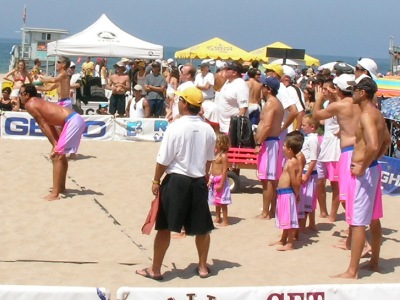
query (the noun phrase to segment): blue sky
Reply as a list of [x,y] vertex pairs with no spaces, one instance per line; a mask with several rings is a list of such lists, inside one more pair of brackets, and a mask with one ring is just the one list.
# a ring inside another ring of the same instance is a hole
[[277,41],[281,41],[295,48],[301,48],[312,54],[384,58],[388,57],[389,37],[394,36],[396,45],[400,45],[400,28],[398,24],[400,8],[400,0],[283,0],[278,1],[258,0],[122,0],[109,1],[88,0],[14,0],[1,2],[2,17],[0,21],[0,38],[20,38],[21,34],[23,6],[27,3],[27,26],[65,29],[74,34],[86,28],[94,22],[104,13],[119,27],[138,38],[157,44],[186,48],[214,37],[219,37],[246,50],[250,51]]

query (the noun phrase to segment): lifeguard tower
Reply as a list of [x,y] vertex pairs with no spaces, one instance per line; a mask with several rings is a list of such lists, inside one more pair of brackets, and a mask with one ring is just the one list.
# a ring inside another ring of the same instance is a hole
[[54,69],[55,61],[56,57],[47,57],[47,43],[58,40],[65,37],[65,36],[69,35],[69,31],[61,29],[38,28],[28,27],[23,26],[22,31],[22,36],[21,45],[13,45],[11,52],[11,56],[9,66],[9,70],[13,69],[17,61],[21,59],[25,60],[29,70],[34,64],[34,60],[38,58],[42,61],[42,66],[44,70],[45,68],[47,74],[49,69]]
[[390,55],[391,71],[393,75],[400,75],[400,46],[395,46],[394,43],[394,37],[390,37],[389,52]]

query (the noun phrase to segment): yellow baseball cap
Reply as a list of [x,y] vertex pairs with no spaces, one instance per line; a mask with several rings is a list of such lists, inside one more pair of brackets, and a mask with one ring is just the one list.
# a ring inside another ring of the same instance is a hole
[[201,90],[196,87],[189,87],[181,92],[177,91],[176,90],[175,95],[182,97],[185,101],[195,106],[196,106],[200,107],[203,101],[203,95],[201,91]]
[[284,71],[281,65],[277,64],[264,64],[263,67],[267,70],[271,70],[278,74],[280,76],[282,76],[284,73]]

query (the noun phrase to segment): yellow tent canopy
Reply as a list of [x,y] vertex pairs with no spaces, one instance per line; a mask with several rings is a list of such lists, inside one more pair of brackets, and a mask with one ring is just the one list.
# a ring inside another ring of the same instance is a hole
[[[266,55],[267,48],[278,48],[287,49],[291,49],[293,48],[281,42],[276,42],[258,49],[254,50],[250,52],[251,54],[255,55],[257,60],[265,62],[268,62],[268,58]],[[305,53],[304,60],[306,65],[311,66],[320,66],[320,61],[317,59],[313,57],[306,54]]]
[[221,59],[226,60],[249,61],[254,60],[255,56],[246,51],[223,40],[216,37],[200,44],[190,47],[186,49],[175,52],[175,58],[182,59]]

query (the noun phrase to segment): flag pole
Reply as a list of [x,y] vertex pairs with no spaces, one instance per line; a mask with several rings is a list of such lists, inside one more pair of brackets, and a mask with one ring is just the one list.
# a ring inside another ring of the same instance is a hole
[[25,34],[26,20],[26,11],[27,7],[25,3],[23,11],[23,24],[22,33],[21,50],[21,59],[25,58],[24,57],[25,38]]

